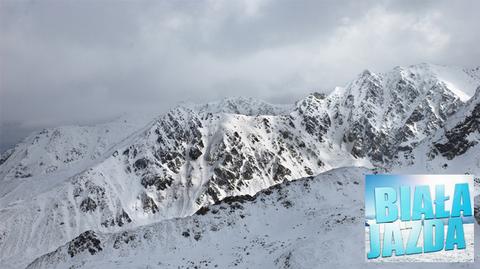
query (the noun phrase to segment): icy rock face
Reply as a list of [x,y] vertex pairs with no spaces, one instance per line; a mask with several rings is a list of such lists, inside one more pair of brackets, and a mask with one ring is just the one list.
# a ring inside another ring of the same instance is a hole
[[100,245],[100,240],[96,237],[95,232],[91,231],[87,231],[83,233],[82,233],[68,244],[68,249],[67,251],[71,258],[72,257],[73,257],[79,253],[86,251],[93,255],[94,254],[98,252],[103,250],[101,246]]
[[328,105],[330,109],[334,125],[331,129],[337,132],[341,130],[342,142],[355,157],[367,157],[377,165],[384,166],[396,159],[399,151],[409,151],[424,138],[430,135],[443,125],[448,117],[458,110],[463,103],[458,96],[441,81],[436,76],[429,65],[420,65],[407,68],[398,67],[387,73],[378,75],[366,70],[344,89],[338,89],[332,93]]
[[[326,135],[331,126],[331,120],[325,105],[325,96],[314,93],[308,96],[304,99],[298,102],[297,103],[294,111],[292,114],[292,118],[296,118],[300,119],[300,123],[305,129],[307,133],[314,137],[318,141],[323,143],[326,139]],[[291,119],[289,125],[295,128],[295,125]]]
[[[305,123],[305,118],[297,118],[291,115],[262,115],[250,116],[238,114],[215,113],[183,107],[177,107],[159,119],[130,146],[118,150],[119,154],[113,158],[117,162],[122,162],[129,178],[137,178],[143,188],[144,196],[148,196],[166,217],[189,215],[201,206],[218,201],[224,197],[248,193],[253,194],[260,190],[282,181],[314,174],[334,166],[336,164],[323,162],[315,149],[320,149],[326,147],[316,132],[309,133],[309,123]],[[296,128],[297,124],[306,128]]]
[[453,128],[447,130],[444,134],[444,137],[440,140],[433,143],[436,150],[434,153],[438,152],[448,159],[450,160],[462,154],[480,142],[480,88],[478,88],[475,96],[468,103],[466,108],[459,113],[464,113],[464,119],[460,120]]
[[[338,167],[349,166],[374,166],[382,168],[403,164],[403,158],[410,160],[427,152],[416,153],[419,142],[439,133],[456,111],[466,111],[463,99],[471,92],[461,92],[453,81],[466,81],[464,85],[477,83],[473,76],[462,71],[450,76],[451,72],[429,65],[419,65],[406,68],[397,68],[383,75],[365,71],[344,88],[338,88],[331,94],[312,94],[290,106],[279,106],[248,98],[231,98],[204,105],[181,105],[145,125],[127,127],[121,121],[113,132],[110,124],[85,130],[73,128],[67,136],[61,132],[60,140],[51,139],[50,131],[35,144],[32,136],[12,151],[2,154],[0,168],[0,218],[0,267],[23,267],[26,263],[89,230],[97,232],[117,232],[167,219],[189,216],[199,209],[231,196],[250,195],[281,182],[313,175]],[[48,173],[43,167],[53,166],[58,168]],[[420,144],[430,152],[430,145]],[[465,154],[453,159],[459,161]],[[469,135],[469,141],[476,137]]]
[[397,167],[401,167],[408,168],[416,173],[421,172],[436,172],[440,171],[451,174],[462,173],[470,173],[476,175],[480,172],[480,154],[477,153],[480,149],[480,126],[479,122],[480,114],[480,89],[478,89],[475,95],[453,115],[449,117],[444,127],[439,129],[433,134],[422,141],[408,154],[401,155],[398,162]]

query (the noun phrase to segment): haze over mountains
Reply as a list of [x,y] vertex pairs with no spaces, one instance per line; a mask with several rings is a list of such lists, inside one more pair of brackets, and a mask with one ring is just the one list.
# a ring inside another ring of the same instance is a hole
[[[332,259],[334,250],[340,251],[349,242],[332,240],[340,234],[350,235],[363,247],[363,175],[371,172],[452,173],[470,173],[479,175],[480,169],[480,68],[466,69],[425,64],[397,67],[383,74],[365,70],[344,87],[337,87],[329,95],[313,93],[291,105],[275,105],[248,98],[231,98],[203,105],[183,104],[156,118],[120,118],[112,122],[90,126],[69,126],[47,129],[32,134],[14,148],[1,155],[0,166],[0,267],[61,268],[76,267],[195,267],[241,267],[308,268],[319,263],[356,267],[363,262],[364,250],[349,246],[354,255],[346,260]],[[326,219],[333,214],[337,221],[333,223]],[[358,226],[362,234],[356,234]]]

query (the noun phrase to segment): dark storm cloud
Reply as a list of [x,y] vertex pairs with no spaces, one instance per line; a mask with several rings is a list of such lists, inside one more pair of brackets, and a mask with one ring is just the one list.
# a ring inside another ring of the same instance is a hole
[[23,130],[59,124],[95,121],[113,116],[121,112],[143,110],[161,112],[179,101],[201,102],[233,95],[253,96],[276,102],[291,102],[312,90],[329,91],[332,87],[343,84],[365,68],[382,71],[397,65],[407,65],[422,62],[466,66],[478,65],[480,52],[477,48],[480,34],[477,28],[480,22],[476,13],[480,8],[479,1],[279,1],[268,0],[248,1],[56,1],[18,1],[2,0],[0,5],[0,121],[2,142],[18,139],[13,130]]

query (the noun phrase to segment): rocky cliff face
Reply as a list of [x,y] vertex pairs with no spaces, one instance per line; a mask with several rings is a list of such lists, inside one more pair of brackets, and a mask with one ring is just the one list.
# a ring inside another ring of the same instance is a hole
[[385,74],[376,75],[368,71],[364,72],[344,89],[338,89],[333,94],[332,101],[329,106],[334,124],[332,130],[339,133],[342,137],[342,143],[353,156],[360,157],[366,157],[379,166],[387,166],[397,158],[399,152],[409,152],[423,139],[433,133],[444,125],[448,117],[455,113],[463,103],[458,95],[436,76],[430,65],[419,65],[408,68],[397,68]]
[[[474,72],[446,72],[450,69],[423,64],[406,68],[398,67],[385,74],[376,74],[366,70],[345,87],[335,89],[330,95],[312,94],[290,106],[272,105],[252,99],[234,98],[203,105],[184,104],[147,123],[137,125],[123,121],[92,127],[72,127],[47,130],[32,135],[14,149],[2,155],[0,167],[1,200],[0,249],[2,265],[15,267],[22,266],[27,260],[49,251],[88,230],[114,232],[167,219],[191,215],[199,209],[230,196],[250,195],[284,181],[311,176],[334,168],[346,166],[365,166],[388,169],[402,165],[423,154],[415,151],[425,141],[436,135],[447,126],[453,116],[468,110],[471,116],[460,119],[443,140],[436,141],[433,147],[441,156],[460,156],[478,140],[478,117],[472,101],[465,103],[465,96],[472,95],[471,91],[459,91],[456,81],[479,85]],[[444,76],[454,73],[447,82]]]
[[433,143],[434,147],[432,154],[440,153],[443,156],[450,160],[458,156],[463,154],[468,150],[478,144],[480,140],[480,88],[478,88],[476,94],[467,104],[464,109],[458,112],[458,118],[460,119],[455,122],[452,120],[449,127],[443,133],[443,137]]

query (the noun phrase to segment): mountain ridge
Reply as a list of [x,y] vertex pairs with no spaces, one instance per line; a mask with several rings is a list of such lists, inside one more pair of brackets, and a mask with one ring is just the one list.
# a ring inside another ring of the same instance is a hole
[[[23,263],[25,254],[34,257],[52,250],[86,230],[113,232],[174,218],[189,216],[204,206],[220,201],[226,197],[256,193],[277,183],[313,175],[343,166],[365,166],[387,171],[408,163],[403,162],[403,156],[421,158],[426,152],[413,151],[427,138],[440,132],[452,115],[475,101],[464,103],[460,97],[436,76],[424,73],[432,71],[420,65],[413,68],[398,68],[384,75],[367,71],[362,73],[352,82],[328,95],[313,93],[291,105],[269,105],[265,102],[247,98],[230,98],[207,105],[181,105],[145,124],[106,142],[102,152],[93,155],[87,150],[65,165],[66,174],[39,168],[42,161],[50,161],[62,169],[63,161],[70,160],[68,152],[56,159],[39,160],[26,149],[15,152],[0,165],[0,183],[4,190],[0,196],[0,214],[6,221],[0,227],[0,248],[5,265]],[[63,149],[67,139],[61,135],[59,147]],[[70,163],[78,163],[79,170],[68,169]],[[98,130],[100,134],[110,128],[108,124]],[[94,148],[100,137],[86,148]],[[15,234],[27,234],[19,239]],[[117,129],[126,129],[121,123]],[[93,160],[90,166],[85,160]],[[28,192],[31,199],[25,200]]]

